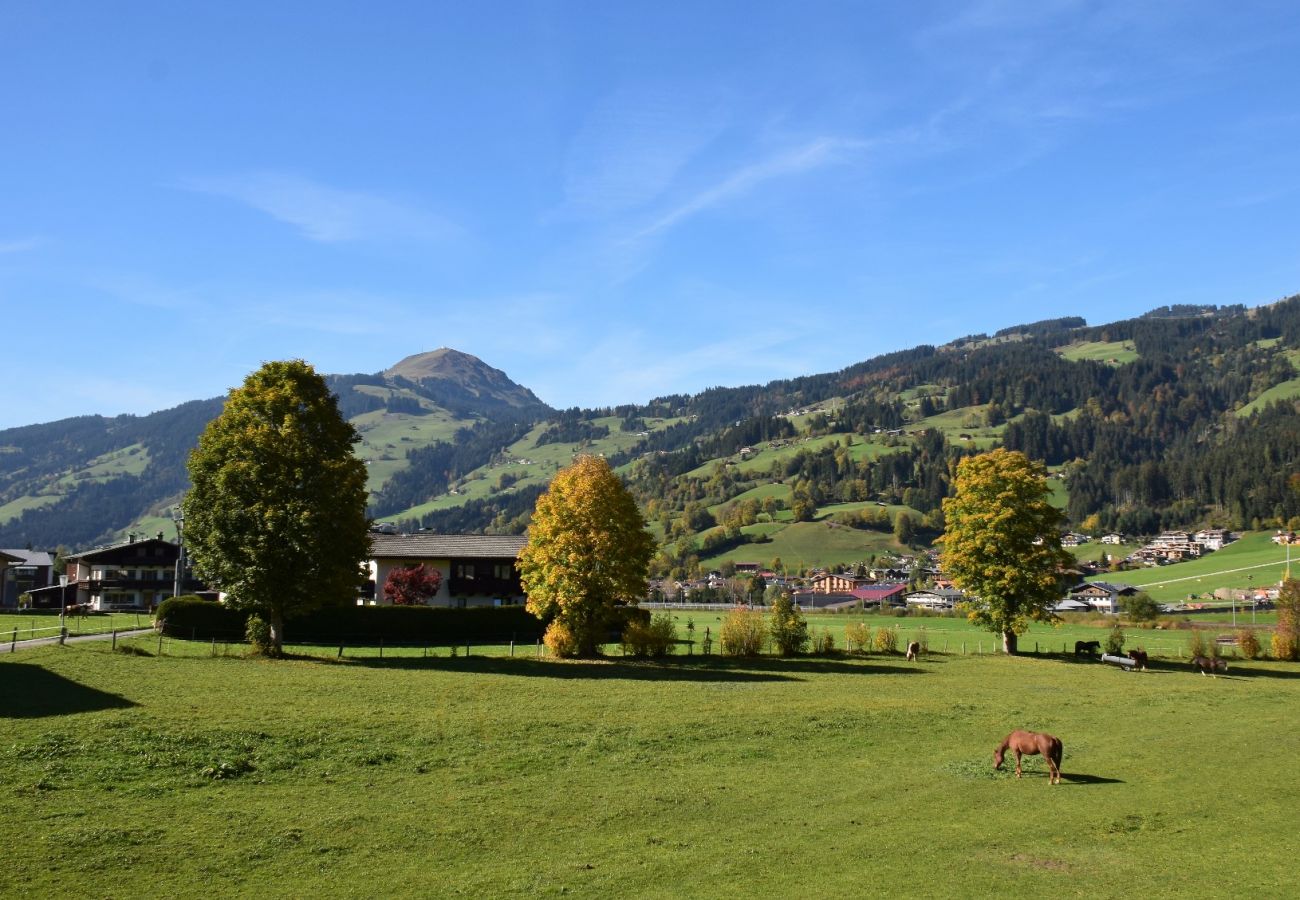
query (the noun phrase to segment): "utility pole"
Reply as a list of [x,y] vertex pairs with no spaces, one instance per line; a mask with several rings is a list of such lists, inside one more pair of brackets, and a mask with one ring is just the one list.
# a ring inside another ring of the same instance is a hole
[[178,556],[175,566],[173,592],[173,597],[180,596],[183,587],[185,563],[185,549],[183,541],[183,513],[179,507],[173,507],[171,515],[176,528],[178,541]]

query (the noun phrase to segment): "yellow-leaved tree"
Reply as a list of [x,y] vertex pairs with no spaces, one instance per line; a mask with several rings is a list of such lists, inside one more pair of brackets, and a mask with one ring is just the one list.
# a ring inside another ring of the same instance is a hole
[[1060,597],[1063,574],[1074,560],[1060,545],[1061,512],[1050,504],[1045,467],[1019,452],[999,449],[964,459],[958,464],[954,495],[942,501],[947,530],[942,537],[941,569],[958,587],[976,596],[970,602],[970,620],[1002,636],[1005,653],[1017,653],[1017,636],[1025,631],[1031,621],[1053,621],[1052,608]]
[[646,594],[649,564],[655,545],[633,497],[602,457],[584,456],[555,476],[548,489],[537,501],[525,546],[517,560],[529,611],[541,618],[554,617],[547,631],[547,645],[560,656],[596,656],[617,604],[636,602]]

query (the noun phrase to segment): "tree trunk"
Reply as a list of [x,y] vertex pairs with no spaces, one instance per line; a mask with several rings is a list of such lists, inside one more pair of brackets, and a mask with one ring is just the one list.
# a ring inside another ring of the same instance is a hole
[[1018,636],[1012,631],[1008,630],[1002,632],[1004,653],[1008,655],[1016,655],[1018,651]]
[[272,656],[278,658],[283,656],[284,620],[282,612],[278,609],[271,609],[269,618],[271,646],[270,651]]

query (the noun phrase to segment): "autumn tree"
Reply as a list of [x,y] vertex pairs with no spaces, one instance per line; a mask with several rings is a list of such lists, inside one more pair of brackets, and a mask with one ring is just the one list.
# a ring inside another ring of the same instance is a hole
[[442,574],[437,568],[416,564],[395,567],[388,572],[383,589],[384,597],[395,605],[424,605],[439,591],[442,581]]
[[324,605],[353,603],[364,578],[362,563],[369,551],[365,466],[351,451],[360,437],[343,417],[324,379],[304,360],[267,362],[230,393],[221,414],[207,425],[187,463],[192,486],[183,503],[186,545],[197,575],[223,592],[229,605],[252,612],[269,625],[269,653],[281,654],[286,620]]
[[538,497],[526,543],[517,562],[528,601],[527,608],[540,618],[554,618],[548,629],[548,645],[563,655],[595,656],[615,605],[635,602],[646,593],[648,565],[654,551],[654,542],[633,497],[602,457],[584,456],[555,476],[546,493]]
[[778,651],[783,656],[794,656],[806,652],[810,640],[808,625],[800,610],[794,603],[791,593],[786,588],[779,588],[773,595],[770,602],[770,611],[769,632]]
[[1053,621],[1052,609],[1060,595],[1062,570],[1074,561],[1061,547],[1059,531],[1064,516],[1050,504],[1045,467],[1017,451],[1000,449],[961,460],[957,470],[954,496],[943,500],[946,529],[942,539],[941,568],[956,585],[971,595],[969,619],[1002,637],[1004,652],[1017,653],[1017,638],[1034,621]]
[[1276,659],[1293,661],[1300,658],[1300,581],[1290,577],[1289,569],[1283,581],[1276,601],[1277,615],[1277,625],[1272,640],[1272,652]]

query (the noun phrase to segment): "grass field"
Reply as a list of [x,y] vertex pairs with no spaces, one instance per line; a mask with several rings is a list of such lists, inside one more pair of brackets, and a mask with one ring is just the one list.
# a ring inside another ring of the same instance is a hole
[[1236,411],[1238,417],[1247,417],[1256,411],[1261,410],[1270,403],[1278,401],[1294,399],[1300,395],[1300,377],[1282,382],[1264,391],[1256,398]]
[[[1274,663],[1233,665],[1230,676],[1211,680],[1171,666],[1140,674],[1053,658],[935,655],[911,665],[896,657],[734,661],[694,658],[660,665],[616,660],[574,663],[481,657],[266,662],[250,659],[128,655],[97,644],[29,651],[0,659],[0,714],[5,715],[0,832],[11,837],[0,876],[0,895],[191,896],[561,895],[597,896],[1102,895],[1183,896],[1196,889],[1282,897],[1293,891],[1291,845],[1277,830],[1294,811],[1298,789],[1277,768],[1300,749],[1292,711],[1300,700],[1300,671]],[[1040,760],[1028,759],[1024,781],[991,771],[990,752],[1005,732],[1018,727],[1050,731],[1064,739],[1064,785],[1049,788]]]
[[1118,365],[1136,361],[1138,357],[1134,343],[1127,340],[1116,342],[1082,342],[1059,348],[1058,352],[1063,358],[1073,361],[1090,360]]
[[[0,643],[10,641],[16,628],[18,640],[57,636],[59,629],[59,615],[31,615],[14,612],[0,613]],[[114,613],[103,615],[67,617],[66,624],[70,635],[107,633],[116,630],[120,631],[151,626],[152,618],[149,614]]]
[[[715,566],[723,560],[768,564],[775,557],[780,557],[785,565],[792,568],[844,565],[865,561],[871,555],[898,551],[900,547],[891,534],[843,527],[832,527],[823,521],[784,524],[778,523],[762,523],[741,529],[746,533],[762,532],[771,538],[770,542],[743,545],[700,559],[703,566]],[[847,504],[827,509],[841,510]]]

